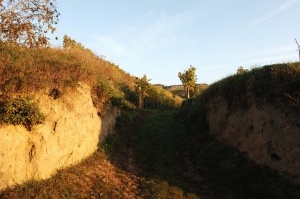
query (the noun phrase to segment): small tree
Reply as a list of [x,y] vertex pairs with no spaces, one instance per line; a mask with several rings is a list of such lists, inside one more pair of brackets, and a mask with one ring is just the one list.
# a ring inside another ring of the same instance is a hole
[[241,66],[237,69],[237,74],[242,74],[248,71],[249,70],[245,69]]
[[147,95],[147,91],[148,91],[150,85],[148,81],[151,81],[147,79],[146,75],[145,74],[142,78],[137,78],[135,84],[136,82],[135,89],[138,95],[138,105],[139,109],[143,109],[143,103],[144,99]]
[[183,73],[179,72],[178,75],[184,87],[185,93],[186,98],[190,98],[190,93],[196,90],[197,84],[196,68],[191,65],[190,65],[189,69],[184,71]]
[[36,47],[47,46],[49,40],[46,36],[49,30],[53,33],[55,29],[54,25],[56,25],[58,21],[59,13],[56,9],[56,0],[0,0],[0,40],[4,42],[8,42],[15,43],[19,45],[24,45],[30,47]]

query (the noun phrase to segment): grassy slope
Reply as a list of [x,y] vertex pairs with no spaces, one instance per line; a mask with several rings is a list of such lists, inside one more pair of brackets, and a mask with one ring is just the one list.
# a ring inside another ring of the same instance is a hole
[[[125,72],[116,65],[97,56],[87,49],[81,48],[59,49],[53,48],[33,49],[22,47],[0,42],[0,103],[6,99],[12,99],[18,97],[32,97],[40,91],[49,92],[49,97],[55,98],[61,96],[77,87],[79,83],[84,83],[89,85],[92,89],[92,95],[94,106],[98,109],[99,113],[105,112],[105,107],[111,105],[129,108],[134,108],[138,99],[134,88],[136,78]],[[153,105],[166,108],[172,108],[180,106],[182,98],[173,98],[172,93],[162,89],[159,89],[154,86],[150,85],[151,95],[151,101]]]
[[60,88],[76,86],[77,82],[84,82],[92,86],[101,79],[109,79],[118,84],[123,84],[132,87],[133,85],[134,78],[122,70],[117,66],[96,56],[89,51],[85,51],[81,49],[55,49],[51,48],[41,49],[32,49],[1,43],[0,44],[0,80],[1,90],[6,93],[21,93],[34,92],[42,89],[46,89],[55,87]]
[[[247,108],[255,100],[256,104],[263,105],[266,103],[272,103],[277,105],[281,108],[289,110],[290,112],[299,113],[300,109],[300,94],[299,90],[300,80],[300,64],[296,62],[297,63],[289,63],[269,65],[259,68],[255,68],[242,74],[231,75],[209,86],[198,99],[204,103],[209,102],[210,99],[217,96],[223,97],[229,103],[229,107],[233,109],[237,107]],[[250,97],[254,98],[249,100]]]

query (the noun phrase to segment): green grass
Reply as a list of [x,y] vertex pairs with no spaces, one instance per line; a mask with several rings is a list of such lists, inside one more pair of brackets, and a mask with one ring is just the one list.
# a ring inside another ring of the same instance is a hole
[[182,141],[184,137],[184,125],[173,116],[176,111],[164,111],[162,112],[155,112],[146,120],[141,129],[137,132],[134,145],[135,159],[138,166],[142,171],[142,174],[146,179],[142,185],[142,187],[149,196],[149,198],[171,198],[172,193],[175,198],[201,198],[194,193],[198,188],[194,180],[185,176],[186,171],[184,164],[184,147]]
[[39,108],[37,104],[33,102],[30,98],[17,98],[13,99],[6,99],[2,101],[0,101],[0,124],[22,125],[28,130],[32,130],[33,126],[37,124],[40,124],[44,122],[45,116],[41,113]]
[[275,172],[269,169],[260,167],[247,159],[235,148],[225,145],[213,136],[208,133],[208,126],[205,119],[205,116],[198,112],[197,115],[188,115],[188,112],[168,111],[166,112],[156,112],[147,119],[141,129],[136,135],[134,148],[136,156],[137,165],[142,169],[142,175],[146,179],[142,185],[144,191],[154,198],[158,195],[162,196],[174,191],[181,196],[178,198],[183,198],[189,195],[194,197],[231,199],[272,198],[280,199],[291,198],[300,198],[299,186],[294,185],[284,179]]
[[288,108],[290,111],[299,113],[300,109],[300,95],[299,91],[300,79],[300,66],[298,62],[294,63],[286,63],[270,65],[258,68],[253,68],[252,70],[239,74],[229,76],[209,86],[209,88],[205,90],[201,96],[203,102],[209,101],[212,97],[221,96],[229,103],[229,107],[233,109],[239,107],[246,108],[255,100],[258,104],[263,105],[266,103],[272,103],[277,105],[282,108]]

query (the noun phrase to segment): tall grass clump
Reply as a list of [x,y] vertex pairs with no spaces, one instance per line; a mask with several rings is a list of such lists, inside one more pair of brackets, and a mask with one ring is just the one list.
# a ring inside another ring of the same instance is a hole
[[180,107],[183,100],[182,99],[182,98],[176,95],[175,95],[171,92],[160,87],[154,86],[155,85],[150,85],[150,86],[147,93],[148,94],[145,100],[144,106],[147,108],[152,109],[163,109],[174,108],[178,108]]
[[18,98],[14,99],[7,99],[3,101],[0,101],[0,124],[2,124],[23,125],[28,131],[32,130],[33,125],[39,124],[43,123],[45,117],[44,116],[40,111],[37,104],[33,102],[30,98]]

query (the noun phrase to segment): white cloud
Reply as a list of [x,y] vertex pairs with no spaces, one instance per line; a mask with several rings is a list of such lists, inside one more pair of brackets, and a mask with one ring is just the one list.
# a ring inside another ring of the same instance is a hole
[[96,38],[101,45],[101,43],[107,46],[107,48],[108,48],[115,53],[121,56],[123,56],[127,55],[127,52],[123,46],[119,42],[112,38],[107,36],[99,36],[100,37]]
[[149,11],[146,17],[143,17],[143,19],[139,19],[135,24],[131,25],[125,25],[120,27],[116,27],[112,34],[114,38],[118,38],[118,41],[125,47],[134,53],[139,54],[143,54],[161,47],[166,46],[170,47],[179,44],[185,44],[192,43],[191,38],[186,38],[178,35],[179,30],[185,25],[199,19],[208,12],[209,9],[221,1],[214,1],[213,3],[211,2],[203,4],[204,3],[199,4],[198,6],[192,7],[172,15],[164,12],[162,13],[157,13],[153,10]]
[[251,22],[250,25],[254,26],[264,22],[270,19],[278,14],[291,7],[295,4],[298,3],[299,0],[291,0],[289,1],[284,1],[286,2],[282,4],[278,7],[266,15],[261,17],[261,18],[256,19]]
[[179,45],[181,49],[185,45],[195,44],[191,38],[181,36],[179,32],[181,28],[200,19],[221,3],[226,2],[223,0],[216,0],[205,3],[200,3],[196,6],[188,8],[174,14],[167,13],[165,12],[159,13],[155,10],[149,10],[146,16],[139,18],[131,24],[125,24],[121,26],[117,26],[111,29],[101,33],[91,34],[88,37],[89,44],[88,47],[99,53],[106,55],[107,57],[124,66],[129,68],[139,64],[142,59],[147,63],[148,61],[154,62],[155,57],[154,54],[162,55],[166,49],[178,48]]

